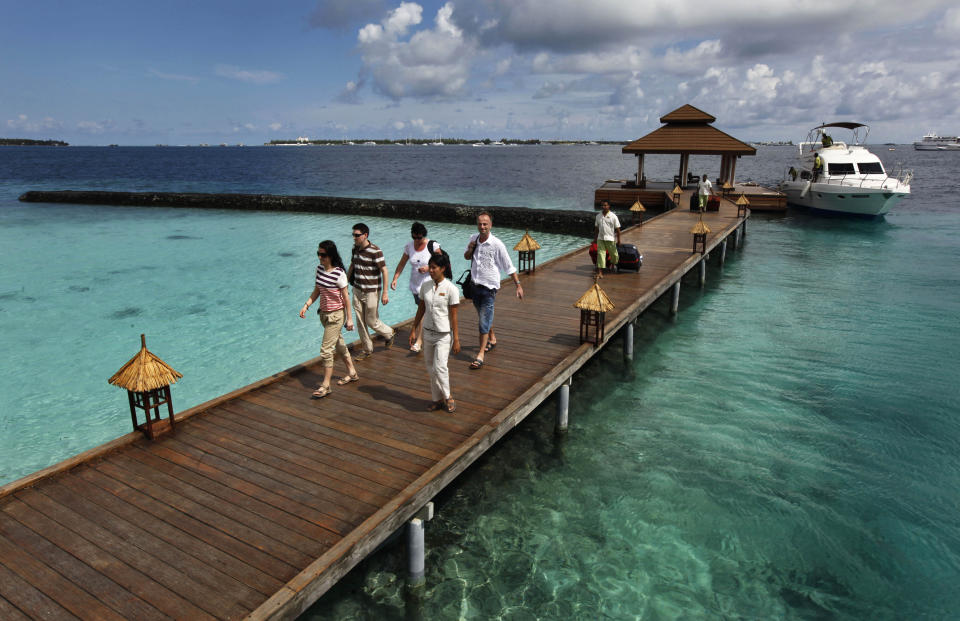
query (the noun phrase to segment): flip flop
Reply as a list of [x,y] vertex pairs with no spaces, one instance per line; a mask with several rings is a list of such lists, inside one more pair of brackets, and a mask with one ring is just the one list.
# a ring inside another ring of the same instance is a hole
[[451,399],[447,399],[445,408],[448,413],[452,413],[455,412],[456,408],[456,404],[454,399],[450,398]]
[[479,359],[476,359],[471,363],[469,368],[472,370],[476,370],[480,369],[484,365],[484,361]]
[[357,373],[353,375],[348,375],[341,378],[336,383],[341,386],[354,382],[359,381],[359,377]]
[[323,398],[331,393],[331,389],[322,385],[316,389],[312,394],[312,398]]
[[486,346],[484,351],[486,352],[490,352],[491,351],[497,346],[497,342],[490,343],[488,342],[487,346]]

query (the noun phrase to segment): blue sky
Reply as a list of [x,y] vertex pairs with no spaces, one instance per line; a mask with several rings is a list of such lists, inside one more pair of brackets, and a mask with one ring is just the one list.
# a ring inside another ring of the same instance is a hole
[[871,141],[909,142],[929,131],[960,134],[960,10],[955,1],[936,0],[839,2],[815,0],[720,0],[706,5],[700,0],[466,0],[408,2],[389,0],[192,1],[185,2],[9,0],[0,5],[0,137],[59,139],[75,144],[258,144],[277,138],[519,138],[631,140],[657,128],[660,116],[688,102],[718,117],[717,126],[744,140],[799,139],[819,121],[854,120],[872,125]]

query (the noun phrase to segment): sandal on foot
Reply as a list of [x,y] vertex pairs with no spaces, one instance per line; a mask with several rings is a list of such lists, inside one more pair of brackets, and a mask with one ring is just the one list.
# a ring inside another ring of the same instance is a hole
[[322,386],[322,385],[316,389],[312,394],[312,398],[322,398],[330,394],[331,390],[328,386]]
[[359,377],[357,373],[352,375],[348,375],[341,378],[336,383],[341,386],[354,382],[359,381]]
[[488,342],[487,346],[486,346],[484,351],[486,352],[490,352],[491,351],[497,346],[497,342],[490,343]]
[[476,359],[470,364],[469,368],[472,370],[476,370],[480,369],[484,365],[484,361],[480,359]]
[[437,411],[445,408],[444,401],[435,401],[430,404],[427,409],[429,411]]
[[420,353],[421,349],[421,347],[415,344],[410,346],[410,351],[414,353]]
[[453,413],[456,409],[455,399],[451,398],[446,400],[445,408],[448,413]]

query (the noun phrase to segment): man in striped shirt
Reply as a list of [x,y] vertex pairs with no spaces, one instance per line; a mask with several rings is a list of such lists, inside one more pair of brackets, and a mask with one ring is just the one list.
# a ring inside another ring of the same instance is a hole
[[384,337],[387,349],[392,346],[394,338],[394,330],[379,319],[378,312],[378,302],[388,305],[388,272],[382,250],[369,241],[369,227],[363,223],[357,223],[353,228],[354,246],[352,252],[352,259],[348,276],[354,287],[353,303],[361,349],[353,358],[359,361],[373,354],[373,343],[369,333],[369,329]]

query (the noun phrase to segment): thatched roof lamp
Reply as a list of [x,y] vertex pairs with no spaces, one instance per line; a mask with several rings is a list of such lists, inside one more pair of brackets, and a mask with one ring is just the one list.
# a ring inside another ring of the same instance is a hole
[[591,342],[596,346],[605,339],[605,313],[615,307],[596,281],[592,287],[585,292],[573,306],[580,309],[580,342]]
[[674,188],[672,192],[674,200],[675,206],[679,208],[680,202],[680,197],[682,193],[682,189],[680,187],[678,183]]
[[707,235],[710,231],[709,227],[702,221],[702,211],[699,220],[690,231],[693,235],[693,253],[698,252],[698,245],[700,254],[705,254],[706,240]]
[[530,236],[527,230],[519,242],[515,245],[514,250],[518,251],[518,271],[526,273],[529,273],[535,270],[535,251],[541,248],[541,245]]
[[723,183],[721,190],[722,190],[722,194],[725,198],[734,188],[734,185],[728,180]]
[[638,224],[642,227],[643,219],[642,215],[646,210],[644,206],[640,203],[639,198],[629,209],[632,215],[633,223]]
[[[141,350],[109,379],[109,383],[127,390],[133,428],[142,431],[149,439],[154,439],[173,429],[174,419],[170,386],[183,376],[146,348],[145,335],[141,334]],[[159,407],[167,404],[168,420],[161,420]],[[145,423],[138,424],[137,409],[143,410],[145,414]]]
[[737,217],[739,218],[743,217],[745,219],[747,208],[749,205],[749,200],[745,197],[744,193],[741,193],[740,197],[737,199],[736,204],[738,208]]

